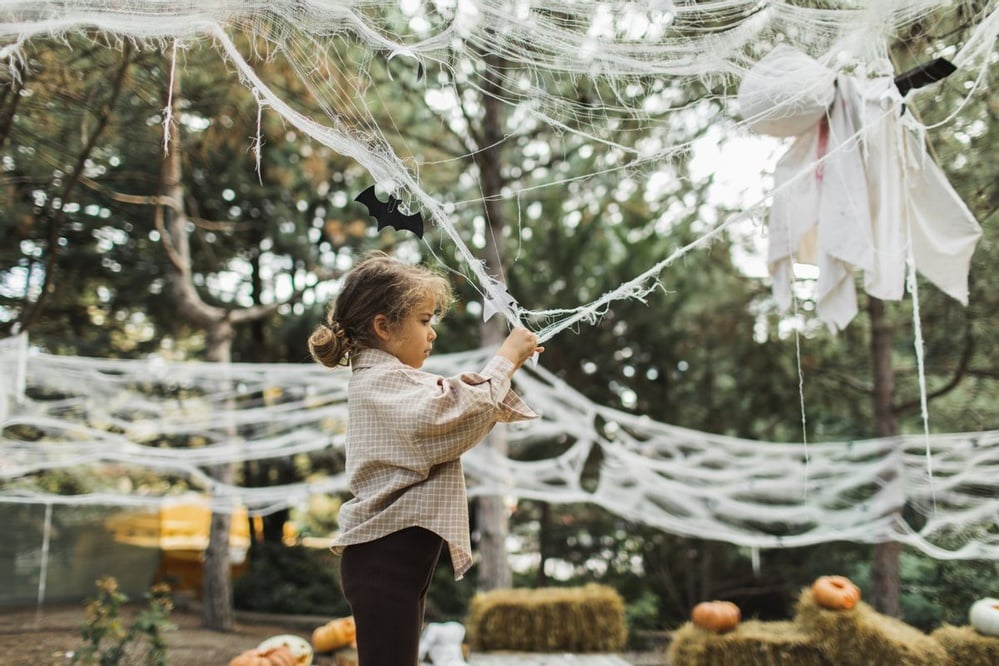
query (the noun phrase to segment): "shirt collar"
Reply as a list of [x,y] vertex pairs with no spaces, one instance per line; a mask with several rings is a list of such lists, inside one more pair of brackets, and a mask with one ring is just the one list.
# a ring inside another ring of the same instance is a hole
[[353,355],[350,361],[352,370],[355,370],[380,365],[403,365],[401,361],[391,353],[375,348],[366,348]]

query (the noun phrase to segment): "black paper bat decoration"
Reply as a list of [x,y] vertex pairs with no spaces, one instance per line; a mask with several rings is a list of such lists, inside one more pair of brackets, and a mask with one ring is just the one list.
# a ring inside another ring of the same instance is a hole
[[399,209],[399,200],[390,194],[387,203],[384,203],[377,198],[374,184],[357,196],[354,200],[365,205],[369,211],[369,215],[375,218],[378,222],[377,228],[379,231],[389,226],[399,230],[409,230],[422,240],[424,227],[422,216],[419,212],[408,215],[403,214]]
[[894,82],[903,98],[909,90],[922,87],[943,79],[957,70],[955,65],[943,58],[937,58],[932,61],[922,64],[895,77]]

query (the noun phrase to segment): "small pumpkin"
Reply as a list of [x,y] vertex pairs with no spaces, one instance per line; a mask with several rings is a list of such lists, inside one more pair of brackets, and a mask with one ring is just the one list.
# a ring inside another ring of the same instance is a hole
[[356,626],[353,616],[335,619],[315,629],[312,635],[312,644],[315,651],[320,653],[329,652],[353,644],[356,638]]
[[313,659],[313,649],[310,643],[302,637],[291,634],[280,634],[268,638],[261,642],[257,647],[258,650],[266,650],[281,646],[287,647],[295,659],[295,666],[311,666]]
[[257,648],[246,651],[230,660],[228,666],[296,666],[296,659],[288,647],[283,645],[272,648],[262,649]]
[[999,599],[993,598],[983,598],[973,603],[969,611],[969,621],[973,628],[979,633],[988,636],[999,637]]
[[854,583],[844,576],[833,575],[820,577],[812,583],[811,591],[816,604],[824,608],[832,610],[848,610],[854,608],[860,600],[861,596],[860,590]]
[[693,609],[691,615],[692,622],[699,627],[720,633],[726,632],[735,628],[741,620],[741,612],[738,606],[732,602],[715,600],[698,603]]

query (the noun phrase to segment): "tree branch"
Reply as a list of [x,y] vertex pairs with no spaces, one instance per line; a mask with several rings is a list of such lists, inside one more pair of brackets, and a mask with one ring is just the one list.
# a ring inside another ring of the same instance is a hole
[[[113,201],[133,205],[166,207],[177,210],[180,204],[172,198],[161,194],[147,195],[136,195],[121,192],[104,187],[92,179],[83,176],[79,179],[83,185]],[[248,228],[250,224],[231,221],[216,221],[189,215],[186,217],[200,228],[208,231],[237,232],[242,228]]]
[[826,378],[841,386],[866,395],[871,395],[874,389],[872,385],[850,376],[834,372],[824,371],[820,371],[816,373],[818,376]]

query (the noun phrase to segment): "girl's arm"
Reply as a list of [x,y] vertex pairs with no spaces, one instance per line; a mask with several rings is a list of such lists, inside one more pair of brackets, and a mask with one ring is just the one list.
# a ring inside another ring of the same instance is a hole
[[464,452],[478,444],[497,422],[509,422],[537,418],[537,414],[511,390],[511,377],[517,368],[509,358],[498,355],[490,360],[481,372],[470,372],[451,377],[440,377],[415,370],[402,370],[404,376],[386,377],[394,386],[378,392],[382,397],[379,411],[386,423],[391,423],[399,439],[411,442],[433,464],[455,460]]

